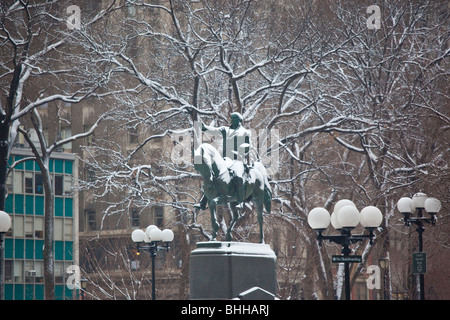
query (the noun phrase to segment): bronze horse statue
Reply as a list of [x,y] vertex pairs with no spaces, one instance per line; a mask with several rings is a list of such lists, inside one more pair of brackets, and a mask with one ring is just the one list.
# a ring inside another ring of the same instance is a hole
[[216,215],[216,207],[219,205],[225,205],[229,203],[232,211],[232,218],[227,230],[226,237],[226,241],[231,241],[232,237],[231,233],[235,225],[239,218],[239,205],[242,201],[246,202],[251,201],[255,204],[258,218],[260,235],[260,243],[264,243],[263,220],[263,208],[265,207],[270,214],[272,194],[265,168],[260,162],[255,162],[252,166],[246,167],[241,160],[232,160],[227,157],[223,158],[217,150],[209,144],[203,142],[194,152],[194,167],[202,175],[204,182],[204,196],[206,197],[210,212],[213,232],[212,235],[212,240],[216,240],[217,235],[219,228]]

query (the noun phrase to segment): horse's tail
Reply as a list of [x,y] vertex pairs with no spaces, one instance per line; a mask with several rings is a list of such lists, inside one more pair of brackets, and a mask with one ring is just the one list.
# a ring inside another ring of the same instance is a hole
[[266,209],[266,210],[269,214],[271,212],[271,208],[272,192],[267,177],[265,177],[264,194],[264,205]]
[[263,201],[267,212],[270,213],[271,211],[271,207],[272,193],[269,181],[267,177],[267,173],[264,167],[261,162],[256,161],[254,164],[255,168],[257,168],[261,173],[263,177],[264,183],[264,196]]

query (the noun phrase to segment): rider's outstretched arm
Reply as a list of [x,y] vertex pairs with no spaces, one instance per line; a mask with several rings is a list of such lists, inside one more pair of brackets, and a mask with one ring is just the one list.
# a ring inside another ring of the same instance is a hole
[[225,127],[217,127],[209,126],[205,125],[202,121],[202,131],[203,131],[212,135],[217,136],[222,136],[222,133],[225,129]]

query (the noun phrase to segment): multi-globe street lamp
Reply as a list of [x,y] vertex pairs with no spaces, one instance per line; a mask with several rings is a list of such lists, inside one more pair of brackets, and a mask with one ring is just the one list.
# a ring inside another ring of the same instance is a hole
[[78,281],[80,282],[80,286],[81,300],[85,300],[85,296],[87,287],[88,279],[84,278],[82,278]]
[[382,281],[382,294],[383,300],[390,300],[390,295],[389,295],[387,290],[386,289],[386,278],[387,270],[389,267],[389,260],[387,257],[383,257],[378,260],[381,271]]
[[[139,229],[134,230],[131,235],[132,241],[137,244],[137,251],[140,255],[140,250],[144,250],[150,254],[152,261],[152,300],[156,300],[155,279],[155,260],[158,250],[164,250],[169,251],[169,243],[173,241],[174,237],[173,231],[169,229],[161,230],[154,225],[147,226],[145,233],[143,230]],[[160,246],[157,244],[161,242],[165,245],[164,246]]]
[[4,259],[4,252],[3,248],[4,244],[4,236],[6,232],[10,229],[11,225],[11,219],[9,215],[5,212],[0,210],[0,300],[4,300],[4,276],[5,272]]
[[[333,256],[333,262],[344,262],[345,284],[345,296],[346,300],[350,300],[350,276],[349,263],[354,262],[361,262],[359,256],[350,256],[351,251],[349,247],[351,244],[368,239],[372,244],[374,236],[374,230],[380,226],[383,218],[381,211],[377,208],[373,206],[369,206],[364,208],[359,212],[354,203],[346,198],[337,202],[334,208],[334,212],[330,215],[326,208],[317,207],[311,210],[308,215],[308,225],[317,232],[317,239],[321,247],[322,241],[326,240],[342,245],[342,256]],[[368,234],[353,235],[351,232],[360,223],[368,232]],[[330,223],[336,230],[340,232],[340,235],[323,235],[323,233],[328,227]]]
[[[421,259],[426,263],[426,257],[422,257],[423,251],[423,241],[424,223],[428,223],[435,226],[436,220],[436,214],[441,210],[441,202],[437,199],[432,197],[428,198],[426,194],[420,192],[415,194],[412,198],[403,197],[397,201],[397,208],[404,217],[404,224],[409,227],[412,223],[416,225],[418,234],[419,248],[418,248]],[[424,281],[424,276],[425,270],[418,270],[419,274],[420,300],[425,300]],[[423,214],[424,209],[429,215],[429,217],[424,217]],[[412,216],[417,210],[417,216]]]

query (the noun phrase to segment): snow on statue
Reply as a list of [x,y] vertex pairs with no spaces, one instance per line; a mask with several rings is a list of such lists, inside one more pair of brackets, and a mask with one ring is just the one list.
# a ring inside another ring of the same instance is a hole
[[212,127],[202,124],[202,130],[208,133],[222,137],[223,145],[222,156],[212,145],[205,143],[201,144],[194,152],[194,168],[202,175],[204,182],[203,191],[204,193],[199,203],[195,205],[196,208],[205,209],[209,206],[213,231],[212,240],[216,239],[219,228],[216,215],[216,206],[230,204],[233,215],[225,237],[228,242],[232,240],[231,232],[238,219],[246,201],[253,201],[256,207],[260,231],[260,242],[264,243],[263,222],[263,206],[270,213],[272,195],[265,168],[258,160],[252,164],[248,162],[250,147],[250,131],[242,127],[243,116],[236,112],[231,115],[231,127]]

